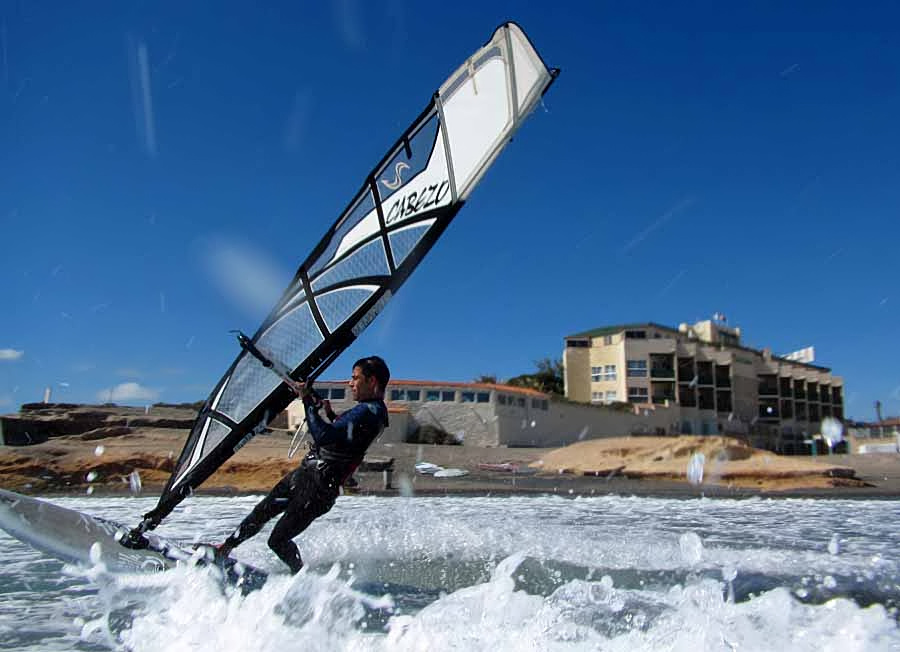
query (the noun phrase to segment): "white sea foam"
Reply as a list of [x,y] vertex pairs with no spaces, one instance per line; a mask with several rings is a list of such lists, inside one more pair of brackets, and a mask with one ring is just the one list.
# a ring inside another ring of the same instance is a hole
[[[60,575],[54,561],[1,535],[0,557],[10,588],[0,588],[0,647],[21,650],[69,649],[78,646],[136,650],[279,650],[313,647],[317,650],[649,650],[888,650],[900,648],[895,609],[900,600],[900,572],[894,551],[894,528],[900,509],[898,501],[747,500],[525,497],[493,498],[355,497],[340,497],[335,508],[297,539],[309,568],[291,578],[266,547],[266,531],[234,551],[239,559],[275,573],[262,589],[245,595],[223,586],[211,570],[184,567],[160,574],[111,575],[100,568]],[[158,531],[169,538],[216,540],[234,528],[259,499],[192,497]],[[152,498],[78,498],[59,499],[66,505],[129,524],[153,505]]]

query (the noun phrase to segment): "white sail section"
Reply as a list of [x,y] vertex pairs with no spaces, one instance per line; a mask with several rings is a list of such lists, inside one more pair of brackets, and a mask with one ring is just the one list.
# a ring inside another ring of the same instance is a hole
[[157,508],[151,513],[157,522],[181,500],[286,406],[293,396],[274,369],[282,369],[296,379],[313,379],[372,322],[443,232],[484,174],[550,85],[558,71],[548,69],[521,29],[513,23],[501,25],[484,46],[469,57],[439,88],[428,105],[370,173],[350,203],[302,265],[275,308],[238,357],[214,389],[197,420]]

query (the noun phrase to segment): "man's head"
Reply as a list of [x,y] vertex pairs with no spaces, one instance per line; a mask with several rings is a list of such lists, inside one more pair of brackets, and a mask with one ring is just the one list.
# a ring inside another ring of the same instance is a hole
[[352,374],[349,384],[352,396],[357,401],[361,401],[379,398],[383,398],[386,385],[391,377],[387,366],[383,359],[377,356],[369,356],[358,360],[353,365]]

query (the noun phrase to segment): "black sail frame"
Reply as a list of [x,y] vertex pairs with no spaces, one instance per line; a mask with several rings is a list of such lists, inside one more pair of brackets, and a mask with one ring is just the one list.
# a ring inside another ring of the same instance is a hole
[[[294,380],[310,382],[317,378],[366,328],[423,259],[465,203],[471,191],[560,72],[547,68],[520,27],[511,22],[498,27],[490,40],[442,85],[422,112],[402,134],[366,178],[361,188],[302,264],[273,310],[250,340],[255,346],[288,367]],[[155,508],[145,515],[139,530],[152,528],[295,399],[295,391],[244,349],[217,383],[198,415],[182,452]],[[502,92],[494,87],[494,100],[506,98],[509,116],[496,136],[473,154],[471,140],[458,150],[468,159],[465,170],[455,170],[453,133],[448,133],[446,112],[463,117],[479,99],[476,75],[482,69],[490,82],[503,69],[506,78]],[[446,104],[471,80],[470,96],[459,99],[461,110]],[[517,80],[521,70],[530,64],[529,77]],[[364,263],[371,263],[359,273],[349,272]],[[523,79],[531,85],[523,97]],[[296,343],[302,347],[299,353],[289,351]],[[415,172],[404,182],[402,177],[408,170]],[[334,307],[330,314],[322,308],[326,303]],[[415,181],[420,187],[405,192]]]

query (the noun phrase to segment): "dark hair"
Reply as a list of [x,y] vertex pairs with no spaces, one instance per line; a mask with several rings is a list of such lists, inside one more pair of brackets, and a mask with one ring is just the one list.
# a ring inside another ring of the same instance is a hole
[[382,390],[387,386],[390,378],[390,372],[384,360],[378,356],[367,356],[356,361],[353,366],[354,368],[359,367],[365,377],[375,377],[379,384]]

